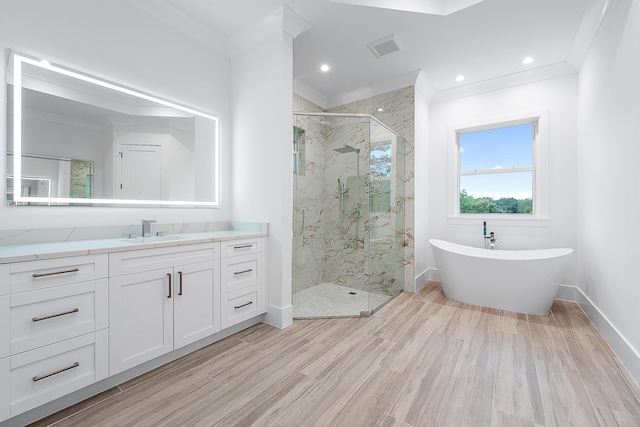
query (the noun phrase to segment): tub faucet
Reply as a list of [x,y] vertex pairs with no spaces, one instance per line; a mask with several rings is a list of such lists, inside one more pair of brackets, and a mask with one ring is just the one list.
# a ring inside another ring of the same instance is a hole
[[497,240],[495,237],[495,233],[490,231],[489,235],[485,235],[484,238],[484,243],[485,249],[495,250],[495,243]]
[[157,220],[142,220],[142,237],[150,237],[151,235],[151,224],[157,222]]

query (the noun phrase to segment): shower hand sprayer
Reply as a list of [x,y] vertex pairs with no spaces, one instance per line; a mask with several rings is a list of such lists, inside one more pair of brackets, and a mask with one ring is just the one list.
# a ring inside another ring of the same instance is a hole
[[344,211],[344,203],[345,187],[345,183],[341,181],[339,177],[338,180],[338,191],[340,202],[340,212],[343,213]]
[[341,181],[339,177],[338,179],[338,189],[339,201],[340,229],[342,226],[342,219],[344,211],[344,203],[345,187],[345,183]]

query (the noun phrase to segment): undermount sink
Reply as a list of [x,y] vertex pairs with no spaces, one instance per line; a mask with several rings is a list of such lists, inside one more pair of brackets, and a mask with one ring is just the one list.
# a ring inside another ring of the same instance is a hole
[[123,242],[140,244],[141,243],[150,243],[168,241],[182,240],[187,237],[178,234],[174,234],[172,235],[155,236],[141,237],[137,237],[121,239]]

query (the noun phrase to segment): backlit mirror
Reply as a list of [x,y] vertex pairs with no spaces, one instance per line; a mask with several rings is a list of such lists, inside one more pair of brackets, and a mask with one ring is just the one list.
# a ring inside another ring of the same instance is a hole
[[40,60],[13,52],[7,70],[8,125],[7,170],[7,205],[119,205],[218,207],[218,151],[218,119],[211,115]]

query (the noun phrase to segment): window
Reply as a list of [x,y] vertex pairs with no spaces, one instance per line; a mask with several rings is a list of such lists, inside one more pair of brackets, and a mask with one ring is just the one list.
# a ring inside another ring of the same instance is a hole
[[458,165],[459,214],[479,213],[518,214],[532,214],[534,210],[534,182],[535,174],[534,151],[537,120],[514,124],[499,124],[486,128],[457,131]]

